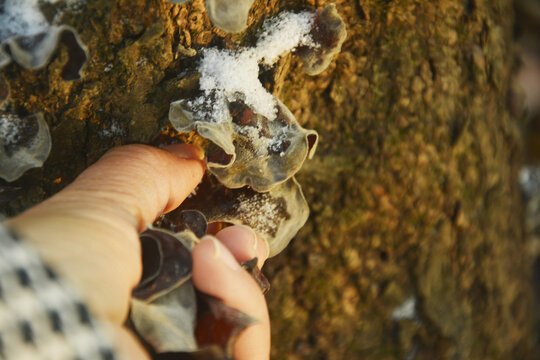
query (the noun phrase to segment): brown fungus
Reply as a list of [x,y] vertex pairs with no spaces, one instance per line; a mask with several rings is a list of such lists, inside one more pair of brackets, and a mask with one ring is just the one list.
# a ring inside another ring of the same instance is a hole
[[41,113],[34,114],[23,118],[13,114],[5,113],[0,113],[0,177],[9,182],[13,181],[20,177],[24,172],[31,168],[40,167],[48,157],[51,147],[51,140],[48,127]]
[[150,302],[132,298],[130,319],[136,331],[152,348],[156,352],[196,351],[198,347],[195,337],[196,303],[195,290],[189,279],[186,283],[159,297]]
[[196,241],[196,238],[189,232],[183,232],[176,235],[170,234],[166,232],[153,230],[148,230],[140,235],[142,250],[143,274],[140,284],[133,290],[133,296],[138,299],[150,301],[170,291],[174,288],[179,286],[184,282],[188,280],[191,273],[192,262],[189,250],[183,243]]
[[[165,224],[182,223],[182,211],[189,209],[195,209],[204,214],[208,222],[222,222],[232,224],[250,226],[268,243],[269,256],[274,256],[284,249],[307,220],[309,213],[309,208],[300,186],[294,178],[275,186],[267,192],[262,193],[255,191],[249,187],[245,187],[237,189],[228,189],[207,175],[199,186],[196,193],[185,200],[179,208],[164,216]],[[169,230],[169,225],[162,225]]]
[[197,237],[189,231],[185,231],[174,234],[161,230],[146,230],[141,236],[143,273],[141,281],[133,293],[131,304],[130,320],[137,333],[157,352],[182,351],[197,351],[197,344],[194,335],[195,331],[196,301],[195,290],[191,282],[192,260],[190,250],[192,243],[198,241]]
[[[192,262],[190,250],[191,246],[198,241],[198,237],[189,230],[173,233],[159,229],[147,230],[141,237],[143,252],[143,278],[132,296],[129,324],[149,348],[153,359],[188,359],[194,358],[216,359],[232,358],[232,351],[236,337],[248,326],[254,323],[254,319],[243,313],[228,306],[219,299],[201,293],[195,289],[191,281]],[[204,216],[193,211],[183,213],[183,224],[178,223],[187,228],[196,224],[205,223]],[[267,282],[263,275],[253,269],[256,259],[242,264],[266,287]]]

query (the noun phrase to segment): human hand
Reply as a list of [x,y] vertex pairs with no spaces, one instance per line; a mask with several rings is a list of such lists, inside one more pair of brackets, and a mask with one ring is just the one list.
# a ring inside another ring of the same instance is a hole
[[[112,334],[119,353],[128,359],[148,358],[142,347],[128,330],[122,327],[128,312],[131,292],[140,279],[142,270],[138,234],[159,215],[175,209],[187,197],[200,181],[204,172],[203,153],[192,145],[170,145],[166,151],[142,145],[131,145],[113,149],[95,164],[82,173],[74,182],[54,196],[7,222],[9,226],[32,244],[41,257],[57,271],[65,281],[77,291],[97,318],[106,320],[111,324]],[[265,245],[252,231],[240,226],[233,226],[216,233],[217,240],[205,237],[193,250],[193,282],[199,290],[222,299],[227,304],[259,320],[242,333],[235,346],[235,357],[240,360],[268,359],[270,346],[270,328],[265,300],[256,283],[245,271],[241,271],[238,263],[258,256],[260,267],[268,255]]]

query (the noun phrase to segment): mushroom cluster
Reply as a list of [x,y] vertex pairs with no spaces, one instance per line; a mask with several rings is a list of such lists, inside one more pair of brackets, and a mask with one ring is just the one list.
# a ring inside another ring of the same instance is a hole
[[[306,74],[315,75],[324,70],[339,51],[346,36],[345,26],[333,4],[319,11],[283,12],[265,21],[254,46],[235,49],[203,48],[196,69],[185,74],[190,79],[198,79],[198,87],[191,96],[171,102],[168,120],[179,133],[195,131],[210,142],[205,149],[209,174],[189,198],[177,209],[157,220],[141,238],[143,249],[143,279],[132,300],[131,321],[136,332],[150,348],[154,358],[168,355],[180,359],[189,358],[220,359],[231,358],[235,337],[255,320],[217,300],[200,293],[192,286],[189,251],[207,231],[208,223],[247,225],[256,231],[267,243],[270,256],[274,256],[284,249],[308,219],[309,209],[300,186],[294,177],[306,159],[313,155],[319,138],[316,132],[302,128],[292,113],[280,100],[265,89],[259,80],[259,68],[273,66],[279,58],[291,52],[297,52],[304,61]],[[264,291],[268,288],[268,282],[256,267],[257,258],[245,265]],[[197,331],[198,327],[212,323],[212,330]],[[207,0],[207,5],[218,3]],[[227,2],[232,8],[235,2]]]
[[[171,102],[169,117],[171,124],[180,132],[197,131],[199,135],[211,141],[215,148],[207,149],[208,169],[220,182],[221,191],[236,195],[227,199],[228,207],[209,208],[208,191],[200,191],[199,195],[184,204],[178,211],[191,207],[200,210],[213,221],[247,225],[259,232],[268,243],[271,257],[280,252],[304,224],[308,216],[308,206],[298,184],[293,177],[300,169],[305,160],[314,154],[319,135],[313,130],[307,130],[301,127],[294,116],[280,100],[265,89],[259,79],[260,66],[273,66],[278,59],[291,52],[297,52],[304,62],[306,74],[314,75],[320,73],[329,65],[333,56],[339,52],[346,37],[345,25],[338,14],[334,3],[320,10],[296,13],[283,12],[265,21],[253,47],[246,47],[233,50],[211,48],[200,51],[201,56],[196,71],[199,77],[199,88],[193,97]],[[280,212],[270,210],[276,208],[276,203],[282,203]],[[253,212],[243,211],[250,206]]]
[[[314,155],[319,135],[313,130],[304,129],[283,102],[266,90],[259,79],[260,69],[272,68],[281,57],[293,52],[301,58],[307,75],[316,75],[323,71],[339,51],[346,37],[345,25],[334,4],[315,11],[283,12],[264,21],[254,46],[231,49],[206,48],[200,51],[197,66],[184,73],[197,77],[198,87],[191,96],[171,102],[169,113],[170,124],[179,132],[196,132],[209,142],[205,149],[209,173],[196,191],[176,210],[159,218],[141,237],[143,260],[143,274],[141,282],[133,293],[130,316],[130,324],[156,358],[182,352],[196,352],[195,358],[216,359],[231,358],[232,345],[237,334],[255,320],[215,299],[197,292],[191,282],[191,249],[207,231],[208,223],[248,225],[267,242],[270,257],[284,249],[308,219],[309,208],[300,186],[294,177],[307,159]],[[65,80],[77,80],[88,57],[73,28],[46,21],[38,6],[39,0],[0,0],[0,23],[8,25],[0,28],[0,69],[13,62],[30,70],[45,66],[60,43],[67,47],[69,58],[60,76]],[[0,177],[12,182],[29,168],[42,165],[50,152],[51,141],[47,124],[40,113],[22,117],[14,113],[9,98],[9,86],[0,74]],[[206,0],[206,8],[213,24],[228,32],[240,32],[246,28],[253,0]],[[227,331],[213,333],[222,337],[197,338],[197,327],[209,318]],[[267,283],[256,267],[256,258],[242,265],[257,279],[263,290],[267,288]],[[181,4],[187,0],[169,0]]]

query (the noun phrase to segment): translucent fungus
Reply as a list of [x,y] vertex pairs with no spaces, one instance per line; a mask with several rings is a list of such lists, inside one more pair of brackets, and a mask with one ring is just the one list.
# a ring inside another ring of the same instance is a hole
[[208,175],[199,186],[196,194],[191,196],[176,210],[166,215],[157,226],[175,232],[177,231],[169,225],[183,223],[182,215],[185,210],[198,210],[205,216],[208,222],[220,222],[248,226],[254,229],[267,242],[270,256],[274,256],[284,249],[307,220],[309,213],[309,208],[299,184],[294,178],[273,187],[267,192],[258,192],[247,186],[239,189],[228,189]]
[[21,176],[24,172],[31,168],[40,167],[48,157],[51,147],[51,141],[48,127],[43,117],[40,113],[35,114],[22,118],[12,114],[0,113],[0,177],[10,182],[15,180]]
[[292,13],[285,12],[264,22],[255,47],[244,48],[236,50],[219,50],[214,48],[203,50],[198,69],[200,76],[199,83],[202,95],[193,98],[176,101],[171,104],[169,118],[174,127],[179,131],[185,132],[197,130],[200,135],[210,140],[223,150],[225,156],[209,157],[209,170],[228,188],[238,188],[248,185],[259,191],[267,191],[273,186],[287,180],[299,170],[305,160],[313,154],[318,138],[316,132],[303,129],[283,103],[265,89],[259,80],[259,64],[272,65],[280,58],[299,46],[312,47],[319,47],[312,39],[310,33],[313,28],[315,17],[313,12]]
[[312,34],[313,41],[321,46],[315,47],[300,47],[297,52],[305,64],[304,70],[309,75],[317,75],[326,69],[332,61],[333,57],[341,51],[341,47],[347,36],[345,24],[339,15],[334,4],[330,4],[323,9],[316,12]]
[[212,24],[228,32],[237,33],[245,29],[247,25],[249,11],[254,1],[255,0],[237,0],[233,1],[227,0],[206,0],[206,6],[210,20],[211,20]]
[[226,153],[218,157],[213,154],[208,155],[208,169],[225,185],[230,188],[238,188],[248,185],[258,191],[267,191],[275,185],[284,182],[295,174],[301,167],[305,159],[313,155],[318,139],[316,131],[303,129],[283,103],[272,96],[276,109],[276,115],[272,120],[261,115],[255,113],[241,101],[229,102],[226,114],[231,117],[230,121],[216,123],[196,120],[196,110],[186,111],[186,103],[182,101],[171,104],[170,117],[171,121],[177,130],[187,132],[196,129],[200,135],[211,140]]
[[52,25],[48,23],[39,9],[37,0],[5,0],[3,10],[0,14],[0,21],[3,25],[0,29],[0,69],[13,61],[28,69],[39,69],[47,64],[59,43],[64,44],[68,51],[69,60],[62,71],[61,75],[64,80],[75,80],[81,77],[80,71],[86,62],[87,56],[83,46],[79,40],[74,29],[65,25]]
[[[255,0],[237,0],[233,1],[229,0],[206,0],[205,2],[209,18],[214,26],[216,26],[225,31],[235,33],[241,32],[246,28],[248,19],[249,11],[254,1]],[[190,0],[168,0],[171,2],[177,4],[182,4],[187,2]]]
[[195,329],[196,303],[195,290],[189,279],[183,285],[172,289],[167,293],[162,295],[151,302],[140,300],[136,298],[131,299],[130,319],[137,332],[156,352],[191,351],[197,350],[197,343],[194,335]]
[[[205,49],[200,51],[201,56],[197,69],[199,76],[199,90],[194,96],[170,103],[169,120],[178,131],[187,132],[195,130],[214,144],[207,149],[208,169],[222,184],[201,184],[205,188],[184,203],[179,210],[196,209],[202,212],[208,220],[249,226],[256,230],[268,243],[271,255],[275,255],[287,245],[307,219],[309,210],[300,187],[293,176],[301,167],[305,160],[313,155],[319,138],[315,131],[302,128],[287,107],[277,98],[266,90],[259,80],[259,65],[273,66],[277,60],[290,52],[298,52],[304,61],[306,72],[311,75],[319,73],[329,65],[334,55],[339,52],[346,35],[345,25],[332,4],[321,10],[296,13],[283,12],[265,21],[258,35],[255,46],[236,49]],[[174,223],[175,212],[168,216]],[[212,199],[206,199],[204,194],[212,194]]]
[[[259,80],[259,65],[272,66],[281,57],[292,51],[301,51],[308,74],[315,74],[325,69],[341,47],[345,34],[344,25],[332,4],[321,11],[296,13],[285,12],[265,21],[255,46],[241,49],[204,49],[197,68],[199,77],[187,70],[183,79],[194,96],[178,100],[170,104],[169,118],[173,126],[180,132],[195,131],[212,142],[206,149],[209,171],[193,193],[175,210],[160,217],[141,238],[143,249],[143,274],[141,283],[134,293],[130,317],[135,330],[156,353],[196,351],[197,358],[231,358],[236,336],[255,320],[216,299],[194,291],[187,270],[190,266],[182,268],[183,261],[172,251],[181,249],[181,244],[190,250],[207,231],[209,222],[218,227],[233,224],[250,226],[266,241],[270,256],[274,256],[284,249],[308,219],[309,208],[300,186],[293,177],[305,160],[313,155],[319,138],[315,131],[303,129],[289,110],[280,100],[266,90]],[[253,1],[229,1],[207,0],[206,4],[213,23],[229,31],[239,31],[245,27],[249,8]],[[242,264],[258,282],[264,292],[268,287],[268,282],[256,267],[257,257]],[[198,91],[188,84],[199,82]],[[207,324],[212,324],[212,332],[206,329]]]

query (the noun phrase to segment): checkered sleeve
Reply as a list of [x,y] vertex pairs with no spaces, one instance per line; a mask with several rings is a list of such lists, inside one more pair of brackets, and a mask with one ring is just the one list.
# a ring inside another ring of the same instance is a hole
[[89,312],[86,306],[58,277],[47,265],[43,263],[31,247],[0,224],[0,359],[11,360],[35,359],[40,360],[112,360],[117,358],[109,341]]

